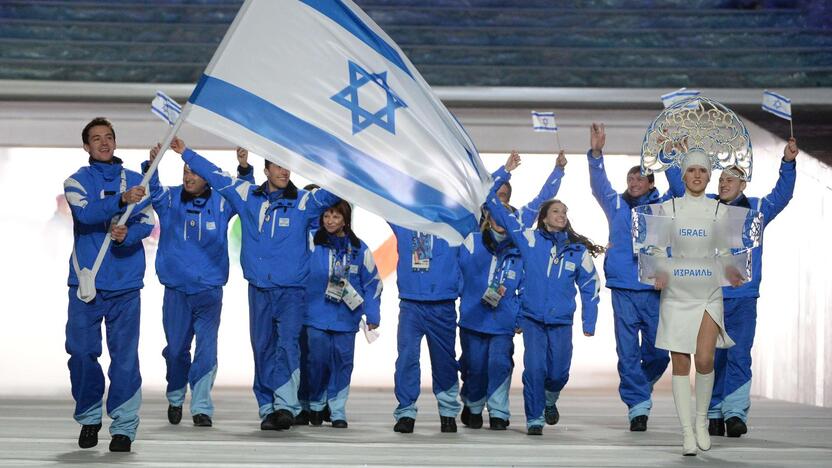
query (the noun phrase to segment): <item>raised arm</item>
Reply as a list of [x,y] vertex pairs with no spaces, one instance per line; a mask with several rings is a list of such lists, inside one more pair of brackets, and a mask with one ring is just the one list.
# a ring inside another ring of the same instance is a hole
[[586,336],[591,336],[595,334],[595,329],[599,299],[600,283],[594,264],[592,257],[589,251],[584,251],[581,262],[581,266],[577,269],[576,282],[580,291],[582,306],[582,317],[583,331]]
[[492,217],[496,220],[498,224],[504,228],[514,244],[519,248],[524,255],[528,255],[530,251],[529,243],[524,234],[525,229],[521,222],[503,206],[496,193],[499,188],[505,180],[501,182],[496,180],[486,199],[486,206]]
[[665,175],[669,185],[669,189],[661,198],[662,200],[666,200],[670,198],[676,198],[684,196],[685,192],[685,186],[682,177],[681,169],[675,166],[672,166],[665,170]]
[[248,162],[248,150],[239,146],[236,150],[236,154],[238,162],[237,175],[238,178],[255,185],[255,181],[253,167]]
[[558,154],[555,167],[541,188],[537,196],[519,210],[520,218],[524,227],[531,228],[534,224],[537,218],[539,210],[544,202],[555,197],[559,190],[567,161],[563,150]]
[[332,206],[340,201],[340,198],[325,189],[320,188],[311,191],[307,193],[300,203],[301,207],[306,211],[308,219],[310,223],[320,217],[322,213]]
[[171,144],[171,149],[180,154],[183,160],[190,168],[195,173],[207,181],[209,185],[228,201],[237,212],[241,212],[244,208],[249,193],[249,189],[252,184],[244,180],[230,176],[212,163],[192,150],[186,147],[183,141],[175,138]]
[[762,212],[764,217],[763,221],[766,225],[773,220],[788,204],[793,196],[796,179],[796,158],[799,152],[795,139],[791,138],[784,149],[784,156],[781,161],[778,179],[771,193],[760,200],[760,206],[755,208]]
[[591,148],[587,154],[590,178],[590,187],[593,195],[609,220],[613,217],[618,201],[619,195],[612,187],[609,181],[605,170],[603,156],[603,148],[605,144],[605,131],[604,124],[599,124],[593,123],[590,128],[590,138]]
[[[149,182],[150,196],[153,208],[161,218],[170,209],[171,205],[170,191],[168,187],[161,185],[157,169],[151,177]],[[142,163],[141,168],[144,175],[152,163],[155,159],[162,145],[158,144],[149,150],[149,160]]]

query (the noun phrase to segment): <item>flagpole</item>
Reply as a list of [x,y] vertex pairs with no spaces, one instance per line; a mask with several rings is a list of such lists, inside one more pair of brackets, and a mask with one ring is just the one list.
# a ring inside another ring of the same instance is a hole
[[793,131],[793,122],[792,118],[789,119],[790,125],[790,138],[794,138]]
[[562,150],[561,143],[559,137],[559,131],[556,130],[555,132],[556,136],[556,140],[558,149],[558,153]]
[[[100,248],[95,260],[89,277],[82,278],[78,277],[79,283],[79,298],[85,302],[89,302],[94,299],[96,293],[95,282],[96,277],[112,239],[109,231],[105,236],[104,240]],[[164,139],[160,150],[148,169],[144,175],[140,185],[147,189],[150,179],[155,172],[162,158],[172,142],[185,119],[191,108],[190,103],[186,103],[181,114],[175,123],[170,128]],[[126,209],[115,225],[125,225],[137,204],[133,203],[128,205]],[[83,290],[88,292],[92,296],[80,297],[80,292]],[[83,280],[91,283],[82,288],[80,284]],[[151,196],[147,192],[146,197]]]

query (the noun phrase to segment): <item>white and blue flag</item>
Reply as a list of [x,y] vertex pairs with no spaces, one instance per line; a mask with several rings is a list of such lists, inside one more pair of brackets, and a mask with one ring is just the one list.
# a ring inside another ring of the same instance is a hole
[[556,114],[553,112],[542,112],[532,111],[532,123],[534,131],[539,132],[557,132],[558,130],[556,119]]
[[157,90],[155,98],[151,101],[151,109],[152,113],[169,124],[169,125],[173,125],[179,117],[182,111],[182,107],[178,103],[161,91]]
[[791,121],[792,119],[791,104],[791,100],[779,94],[765,90],[764,89],[763,96],[762,109],[784,119]]
[[[663,103],[664,108],[668,108],[677,102],[694,97],[698,96],[702,93],[698,90],[690,90],[684,87],[670,93],[665,94],[660,97]],[[698,105],[698,99],[697,101],[693,101],[684,107],[696,108]]]
[[185,121],[245,147],[299,173],[336,194],[396,224],[441,236],[456,246],[477,227],[478,213],[492,182],[470,138],[451,113],[442,104],[403,52],[368,16],[350,0],[246,0],[189,99]]

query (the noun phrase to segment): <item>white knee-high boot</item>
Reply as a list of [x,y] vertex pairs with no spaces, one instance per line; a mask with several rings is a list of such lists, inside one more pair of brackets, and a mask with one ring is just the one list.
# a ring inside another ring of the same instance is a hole
[[711,399],[715,376],[713,371],[707,374],[702,374],[696,371],[695,381],[696,409],[695,430],[697,445],[701,450],[706,451],[711,448],[711,441],[708,429],[709,422],[708,415],[709,406]]
[[689,376],[682,376],[672,375],[672,390],[678,418],[682,427],[683,441],[683,456],[696,455],[696,449],[697,445],[696,438],[692,424],[692,418],[690,402],[691,398],[690,380]]

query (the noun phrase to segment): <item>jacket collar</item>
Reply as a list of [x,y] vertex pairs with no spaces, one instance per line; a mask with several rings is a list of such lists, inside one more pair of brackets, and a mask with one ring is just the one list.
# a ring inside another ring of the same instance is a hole
[[212,193],[211,187],[207,186],[205,192],[204,190],[202,194],[196,195],[191,194],[187,192],[183,188],[181,192],[181,202],[188,202],[197,200],[201,200],[201,203],[197,201],[197,204],[204,204],[205,201],[211,197]]
[[724,202],[720,199],[720,203],[725,204],[731,206],[745,207],[750,209],[751,207],[750,203],[744,193],[740,193],[739,196],[730,202]]
[[628,192],[625,191],[621,196],[624,200],[629,206],[631,208],[644,205],[653,203],[658,201],[660,197],[658,190],[654,187],[647,192],[643,195],[639,197],[634,197],[630,196]]
[[123,166],[122,168],[123,161],[119,158],[114,156],[109,162],[104,162],[96,160],[91,157],[89,159],[89,164],[91,168],[103,176],[105,180],[112,180],[120,176]]
[[[291,180],[288,183],[287,187],[279,191],[277,197],[279,198],[296,200],[298,196],[298,189]],[[268,190],[268,180],[254,190],[254,193],[261,196],[269,197],[270,193]]]

